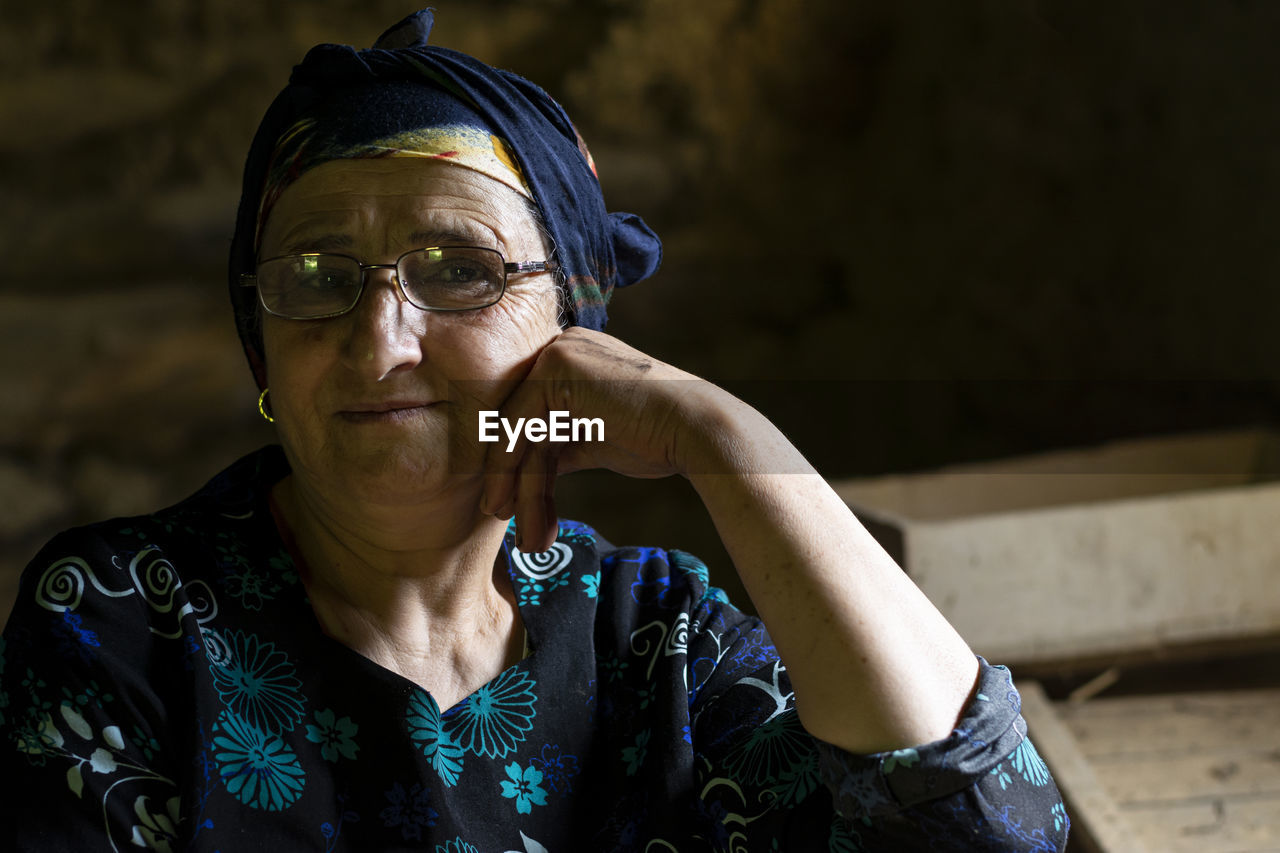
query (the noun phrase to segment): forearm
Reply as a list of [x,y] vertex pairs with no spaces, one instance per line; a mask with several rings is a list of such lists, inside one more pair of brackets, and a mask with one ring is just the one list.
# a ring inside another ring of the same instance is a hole
[[778,430],[759,413],[718,389],[705,391],[717,397],[684,452],[686,474],[704,502],[752,600],[770,632],[791,677],[801,721],[817,737],[853,752],[875,752],[930,742],[948,735],[972,690],[977,674],[977,660],[957,633],[872,538],[833,491]]

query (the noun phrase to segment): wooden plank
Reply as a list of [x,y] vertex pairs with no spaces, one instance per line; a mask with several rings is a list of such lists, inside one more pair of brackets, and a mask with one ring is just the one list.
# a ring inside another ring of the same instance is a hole
[[1244,745],[1261,745],[1264,751],[1280,748],[1280,690],[1242,690],[1202,693],[1108,698],[1077,705],[1068,704],[1056,706],[1057,714],[1068,727],[1085,756],[1094,762],[1233,751]]
[[1050,767],[1073,820],[1072,838],[1083,836],[1084,841],[1100,853],[1145,853],[1145,847],[1080,750],[1069,730],[1056,715],[1054,709],[1038,683],[1028,682],[1019,686],[1022,699],[1022,712],[1038,751]]
[[1235,797],[1280,796],[1280,752],[1245,746],[1236,750],[1186,755],[1160,755],[1138,759],[1120,756],[1112,760],[1092,759],[1091,764],[1114,800],[1122,806],[1201,799],[1225,799]]
[[1125,809],[1125,814],[1149,849],[1174,853],[1205,853],[1209,851],[1251,851],[1274,850],[1280,848],[1280,794],[1249,799],[1237,798],[1155,804],[1144,808]]
[[1271,482],[1278,438],[1274,432],[1251,432],[1169,438],[873,480],[835,482],[836,490],[860,517],[876,520],[879,534],[891,528],[893,551],[900,552],[904,569],[979,654],[1006,663],[1110,660],[1108,666],[1141,654],[1170,658],[1213,644],[1252,644],[1280,634],[1280,602],[1274,581],[1280,574],[1280,484]]

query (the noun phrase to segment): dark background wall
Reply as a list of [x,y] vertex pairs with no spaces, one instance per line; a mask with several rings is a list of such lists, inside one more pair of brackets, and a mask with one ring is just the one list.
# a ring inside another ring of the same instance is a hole
[[[1280,293],[1273,228],[1280,210],[1279,4],[1264,2],[999,0],[897,4],[783,0],[438,2],[434,41],[528,75],[563,101],[593,149],[610,207],[640,212],[664,237],[667,257],[658,278],[616,296],[611,331],[649,352],[732,388],[772,416],[829,477],[908,470],[1126,436],[1274,421],[1280,401]],[[326,39],[364,46],[416,4],[375,0],[260,5],[227,0],[6,3],[0,18],[0,391],[0,577],[12,579],[52,530],[81,520],[150,509],[188,493],[234,456],[268,440],[226,310],[223,270],[243,155],[257,119],[305,48]],[[689,489],[681,483],[625,483],[601,474],[566,481],[565,511],[596,522],[610,539],[677,545],[710,556],[717,580],[732,587],[732,574]]]

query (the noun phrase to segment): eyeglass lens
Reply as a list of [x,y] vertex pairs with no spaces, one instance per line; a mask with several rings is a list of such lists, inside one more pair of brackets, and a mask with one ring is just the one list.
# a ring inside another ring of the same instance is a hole
[[[494,250],[469,247],[444,247],[416,250],[404,255],[398,260],[397,273],[406,297],[417,307],[428,310],[462,310],[483,307],[494,303],[501,297],[505,282],[504,258]],[[353,307],[362,292],[364,271],[357,260],[342,255],[307,254],[271,259],[261,262],[258,269],[258,287],[264,307],[271,313],[292,318],[314,318],[341,314]]]

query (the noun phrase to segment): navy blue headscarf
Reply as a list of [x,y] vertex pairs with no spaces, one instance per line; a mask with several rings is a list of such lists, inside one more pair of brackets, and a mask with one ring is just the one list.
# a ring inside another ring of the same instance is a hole
[[254,138],[247,159],[229,265],[230,287],[238,331],[260,388],[266,385],[254,289],[241,286],[241,275],[255,272],[260,226],[279,192],[308,168],[340,157],[375,156],[361,146],[416,131],[451,124],[483,129],[493,135],[499,156],[509,154],[554,243],[554,259],[559,263],[571,324],[599,330],[606,324],[606,305],[613,289],[640,281],[655,272],[661,260],[661,243],[638,215],[607,212],[589,152],[562,107],[533,83],[458,52],[426,45],[434,15],[426,9],[405,19],[382,35],[372,49],[358,50],[346,45],[324,44],[312,48],[293,71],[288,85],[269,107]]

